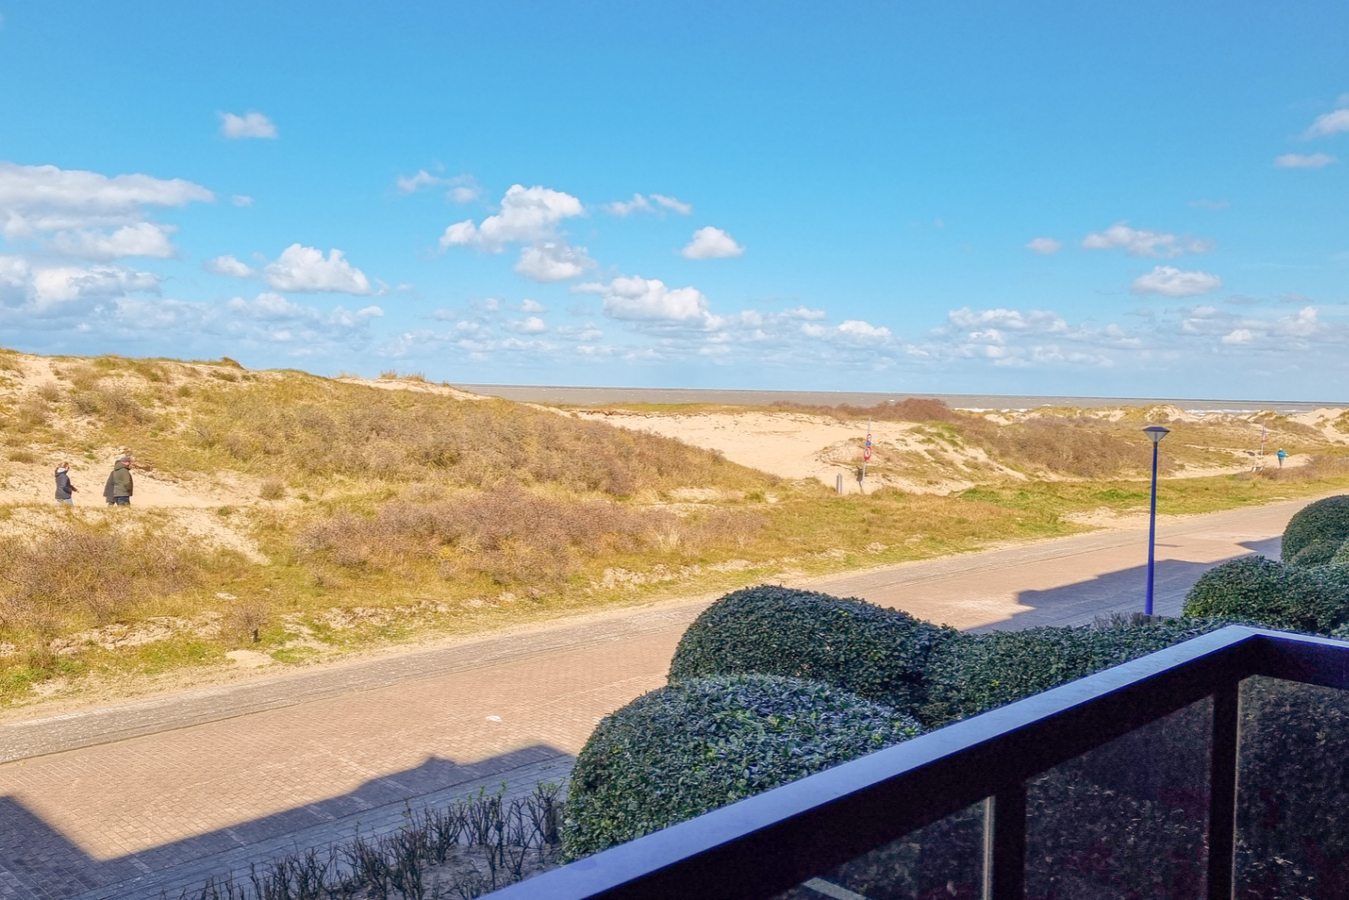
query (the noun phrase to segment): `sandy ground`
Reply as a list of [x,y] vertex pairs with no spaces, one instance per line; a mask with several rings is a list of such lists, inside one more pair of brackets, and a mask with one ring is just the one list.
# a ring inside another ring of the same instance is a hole
[[[610,410],[572,410],[572,416],[674,438],[695,446],[719,452],[731,461],[791,480],[816,479],[832,488],[842,475],[844,493],[858,493],[862,488],[859,478],[867,422],[847,422],[830,417],[790,412],[775,413],[758,411],[672,414]],[[873,454],[868,466],[866,490],[889,486],[915,493],[949,494],[998,477],[1022,479],[1026,476],[993,462],[978,448],[953,446],[933,439],[930,431],[920,424],[884,421],[871,423]],[[1321,430],[1332,442],[1349,444],[1349,437],[1330,426],[1345,410],[1325,408],[1291,417],[1295,421]],[[1197,477],[1245,471],[1249,463],[1239,460],[1227,468],[1190,468],[1181,473],[1182,477]],[[1201,416],[1176,408],[1166,410],[1172,419],[1199,421]],[[1306,456],[1294,456],[1286,462],[1290,467],[1307,463]],[[1102,410],[1102,418],[1118,418],[1124,411]],[[1013,415],[999,417],[1004,422],[1014,421]]]

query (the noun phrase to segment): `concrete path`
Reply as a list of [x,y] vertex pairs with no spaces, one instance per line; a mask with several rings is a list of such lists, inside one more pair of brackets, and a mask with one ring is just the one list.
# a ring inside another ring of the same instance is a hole
[[[290,850],[399,827],[405,803],[445,802],[485,786],[527,790],[540,780],[560,781],[599,718],[661,684],[679,636],[708,601],[657,607],[534,632],[132,703],[101,710],[0,725],[0,898],[176,897],[184,888]],[[965,628],[989,629],[1084,623],[1109,612],[1141,609],[1146,559],[1146,530],[1095,534],[812,581],[801,586],[864,599]],[[1175,614],[1189,587],[1209,565],[1252,551],[1277,556],[1278,534],[1304,501],[1185,519],[1158,527],[1157,612]]]

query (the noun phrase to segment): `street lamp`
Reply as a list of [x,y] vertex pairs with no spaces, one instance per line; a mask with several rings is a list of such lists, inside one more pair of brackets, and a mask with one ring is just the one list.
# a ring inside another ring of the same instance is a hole
[[1160,441],[1170,432],[1167,428],[1155,425],[1143,428],[1153,445],[1151,495],[1149,544],[1146,599],[1145,604],[1145,615],[1151,617],[1153,613],[1155,554],[1155,545],[1157,489],[1158,448]]

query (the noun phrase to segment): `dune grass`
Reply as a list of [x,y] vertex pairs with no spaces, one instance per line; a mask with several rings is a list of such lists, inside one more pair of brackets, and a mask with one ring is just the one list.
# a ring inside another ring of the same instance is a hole
[[[776,579],[823,574],[1083,531],[1074,513],[1147,510],[1146,453],[1135,432],[1149,410],[1111,422],[1070,411],[1047,412],[1007,426],[925,401],[886,405],[934,447],[979,447],[1002,465],[1032,477],[1014,481],[989,470],[988,482],[949,497],[884,490],[840,497],[816,482],[789,483],[673,440],[496,399],[464,400],[410,375],[385,374],[413,389],[381,389],[288,371],[250,372],[230,361],[192,363],[104,357],[48,360],[53,377],[21,391],[13,380],[0,384],[0,480],[61,456],[91,463],[128,448],[159,483],[220,489],[221,506],[198,512],[197,531],[184,530],[183,519],[140,507],[111,513],[92,503],[66,511],[46,502],[0,506],[7,551],[0,559],[0,705],[87,683],[121,684],[224,663],[227,650],[251,649],[293,666],[430,636],[468,634]],[[1195,513],[1349,488],[1346,464],[1329,456],[1311,465],[1262,473],[1163,480],[1159,500],[1164,513]],[[1217,419],[1203,423],[1169,422],[1168,457],[1195,464],[1226,459],[1250,437],[1251,423]],[[1326,442],[1293,422],[1273,423],[1276,439],[1293,452],[1324,451]],[[0,352],[0,368],[17,375],[31,358]],[[247,554],[210,538],[213,531],[233,536],[255,550]],[[704,410],[651,407],[652,413]]]

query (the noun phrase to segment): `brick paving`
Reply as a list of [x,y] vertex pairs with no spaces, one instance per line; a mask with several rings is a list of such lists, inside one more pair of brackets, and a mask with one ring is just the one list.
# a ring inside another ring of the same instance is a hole
[[[296,849],[342,841],[359,825],[363,834],[401,824],[405,805],[444,802],[488,784],[520,791],[565,772],[599,718],[662,683],[679,636],[708,601],[702,600],[311,672],[298,672],[93,711],[0,724],[0,898],[157,898]],[[1097,534],[803,582],[803,586],[901,608],[922,617],[976,630],[1087,622],[1113,609],[1134,610],[1141,604],[1146,531]],[[1300,502],[1186,519],[1158,527],[1158,612],[1175,613],[1188,587],[1213,563],[1249,552],[1277,554],[1279,533]]]

